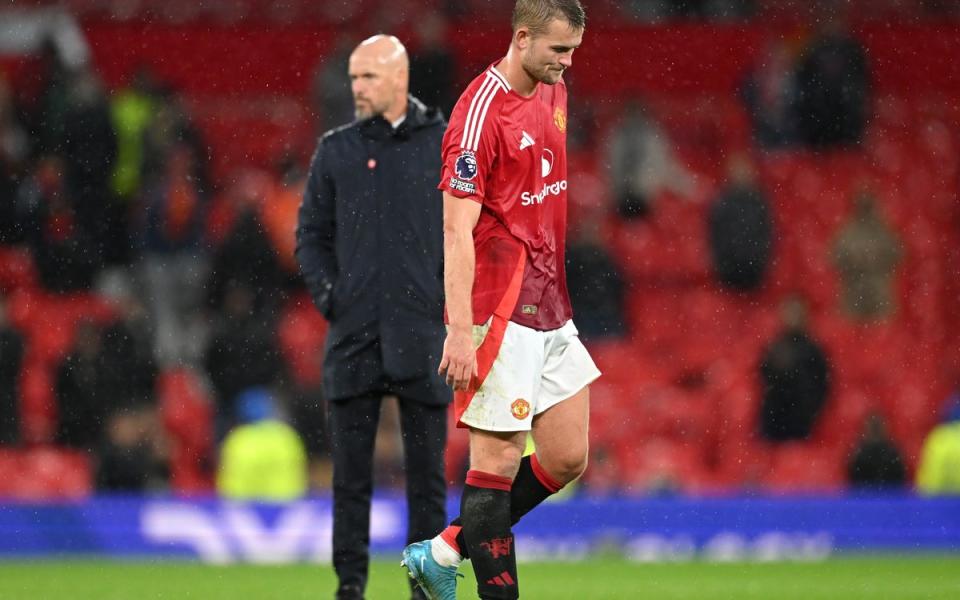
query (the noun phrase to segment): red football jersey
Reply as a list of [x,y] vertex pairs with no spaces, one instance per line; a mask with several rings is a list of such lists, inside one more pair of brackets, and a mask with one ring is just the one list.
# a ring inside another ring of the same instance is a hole
[[473,233],[476,252],[476,269],[472,300],[475,325],[486,322],[504,295],[520,258],[520,252],[525,253],[525,266],[518,300],[511,321],[539,330],[557,329],[572,317],[566,281],[564,259],[567,198],[566,132],[567,116],[567,92],[562,80],[555,85],[539,84],[532,97],[524,97],[512,90],[505,77],[492,65],[466,88],[455,106],[443,141],[440,189],[452,195],[481,203],[483,208]]

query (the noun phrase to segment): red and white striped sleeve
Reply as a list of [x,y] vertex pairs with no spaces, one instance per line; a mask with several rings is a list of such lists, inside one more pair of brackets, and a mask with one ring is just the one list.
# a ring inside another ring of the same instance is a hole
[[443,164],[439,189],[461,198],[469,198],[482,203],[486,195],[490,171],[497,155],[498,120],[496,116],[499,105],[509,88],[505,79],[493,69],[488,69],[484,74],[474,80],[463,93],[454,109],[443,141],[442,152]]

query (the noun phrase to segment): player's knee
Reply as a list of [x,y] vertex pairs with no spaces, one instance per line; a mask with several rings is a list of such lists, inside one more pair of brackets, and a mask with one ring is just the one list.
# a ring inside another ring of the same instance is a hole
[[575,454],[571,454],[567,457],[562,465],[563,473],[561,474],[564,483],[568,483],[576,479],[582,475],[586,468],[587,464],[587,456],[585,452]]
[[571,445],[549,457],[541,457],[541,461],[549,474],[559,481],[565,484],[577,479],[585,470],[587,465],[587,448],[572,443]]

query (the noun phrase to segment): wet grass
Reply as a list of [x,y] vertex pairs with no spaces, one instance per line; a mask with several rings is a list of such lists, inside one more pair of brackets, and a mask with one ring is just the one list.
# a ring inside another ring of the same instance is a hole
[[[901,557],[903,556],[836,558],[821,562],[717,563],[694,562],[657,564],[638,564],[616,559],[587,561],[578,563],[528,563],[520,565],[521,597],[527,600],[615,600],[655,598],[659,600],[761,599],[796,600],[836,599],[931,600],[960,598],[960,556]],[[12,600],[120,600],[197,598],[207,600],[232,599],[332,599],[335,580],[330,566],[305,564],[274,566],[247,565],[213,566],[179,562],[124,562],[65,560],[0,562],[0,598]],[[367,600],[405,599],[409,597],[405,574],[394,561],[378,561],[373,564]],[[467,566],[460,581],[458,598],[476,599],[474,577]]]

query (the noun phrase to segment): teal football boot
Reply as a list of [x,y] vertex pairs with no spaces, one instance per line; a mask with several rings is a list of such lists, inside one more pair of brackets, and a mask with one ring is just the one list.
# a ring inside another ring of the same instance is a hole
[[434,558],[432,552],[432,540],[427,540],[409,545],[403,550],[401,565],[407,569],[410,577],[416,581],[430,600],[456,600],[457,567],[442,567]]

